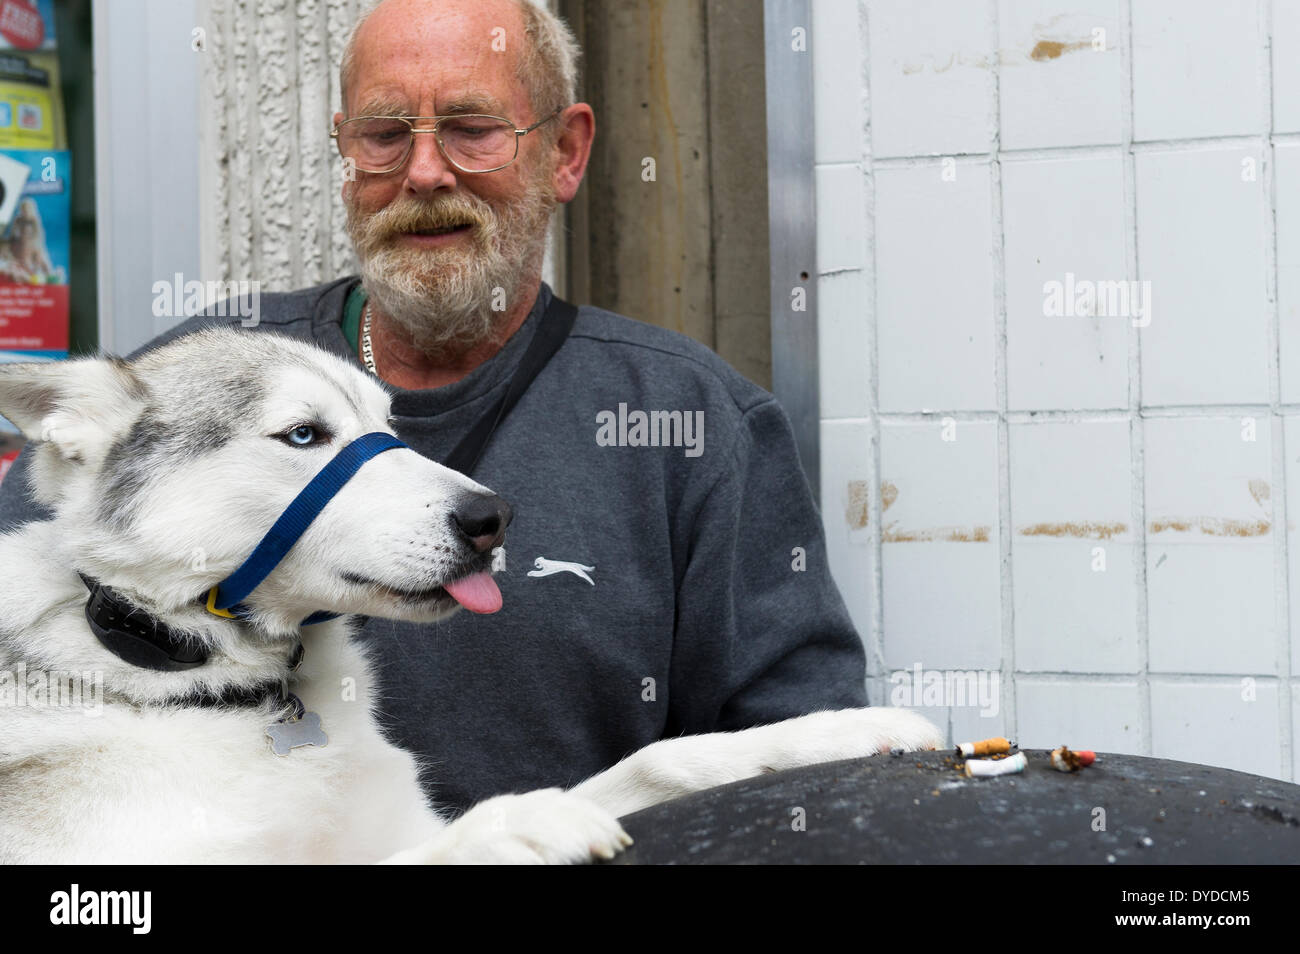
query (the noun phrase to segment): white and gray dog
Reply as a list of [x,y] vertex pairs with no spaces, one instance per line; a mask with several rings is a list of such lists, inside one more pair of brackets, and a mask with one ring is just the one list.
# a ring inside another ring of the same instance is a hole
[[[0,537],[0,862],[577,862],[612,857],[630,842],[617,817],[679,795],[771,771],[897,749],[936,748],[940,733],[918,714],[892,708],[828,711],[745,731],[660,740],[569,791],[553,789],[491,797],[452,822],[438,815],[421,790],[415,757],[385,741],[373,713],[379,693],[360,648],[349,641],[348,613],[427,623],[460,608],[490,612],[501,600],[490,574],[492,549],[502,542],[509,509],[485,487],[402,446],[389,446],[354,471],[264,578],[234,609],[215,597],[307,487],[362,434],[390,441],[389,395],[371,376],[311,344],[272,334],[213,328],[183,337],[129,362],[111,358],[0,365],[0,412],[34,441],[30,489],[56,515]],[[341,617],[306,624],[320,610]]]

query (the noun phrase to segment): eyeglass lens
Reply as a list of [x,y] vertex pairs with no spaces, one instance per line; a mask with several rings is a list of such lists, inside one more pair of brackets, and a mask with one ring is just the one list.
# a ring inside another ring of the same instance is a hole
[[[487,171],[511,162],[516,155],[517,139],[512,123],[493,117],[469,115],[438,120],[436,134],[448,159],[466,171]],[[414,135],[411,124],[401,119],[369,118],[342,123],[337,133],[341,155],[353,160],[361,170],[385,170],[401,162],[410,147]]]

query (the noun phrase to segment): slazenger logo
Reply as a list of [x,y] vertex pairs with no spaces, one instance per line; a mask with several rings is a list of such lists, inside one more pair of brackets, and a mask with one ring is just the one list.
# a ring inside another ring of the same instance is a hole
[[72,883],[70,891],[56,891],[51,896],[52,907],[49,920],[55,925],[132,925],[134,934],[148,934],[151,929],[151,891],[93,891],[81,892],[78,884]]
[[543,577],[562,572],[568,572],[578,576],[593,586],[594,582],[587,573],[594,571],[595,567],[584,565],[574,562],[551,560],[540,556],[534,561],[535,569],[527,573],[528,577]]

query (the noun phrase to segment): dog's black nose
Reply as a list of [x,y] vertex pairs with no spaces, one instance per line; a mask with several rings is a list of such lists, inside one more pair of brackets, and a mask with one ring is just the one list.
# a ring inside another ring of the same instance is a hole
[[504,499],[496,495],[475,495],[461,500],[452,513],[451,518],[457,529],[477,551],[484,552],[499,546],[504,541],[505,531],[512,517],[511,509]]

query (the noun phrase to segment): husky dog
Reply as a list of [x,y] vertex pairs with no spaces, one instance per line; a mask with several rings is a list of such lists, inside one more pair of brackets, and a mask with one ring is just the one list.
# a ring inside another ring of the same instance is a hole
[[[359,369],[313,345],[275,334],[207,328],[128,361],[112,358],[0,366],[0,412],[35,441],[31,490],[56,516],[0,536],[0,862],[526,862],[571,863],[611,857],[631,843],[616,818],[670,798],[765,772],[896,749],[936,748],[941,734],[918,714],[887,708],[829,711],[748,730],[659,741],[570,790],[549,789],[489,798],[453,821],[440,817],[422,793],[413,756],[385,741],[373,713],[378,695],[361,648],[349,641],[348,613],[434,622],[461,608],[491,613],[501,602],[491,575],[492,551],[503,542],[510,509],[484,486],[398,445],[357,468],[232,617],[202,600],[242,565],[304,488],[361,434],[393,441],[387,391]],[[74,703],[64,690],[92,681],[91,702]],[[164,659],[135,654],[148,641]]]

